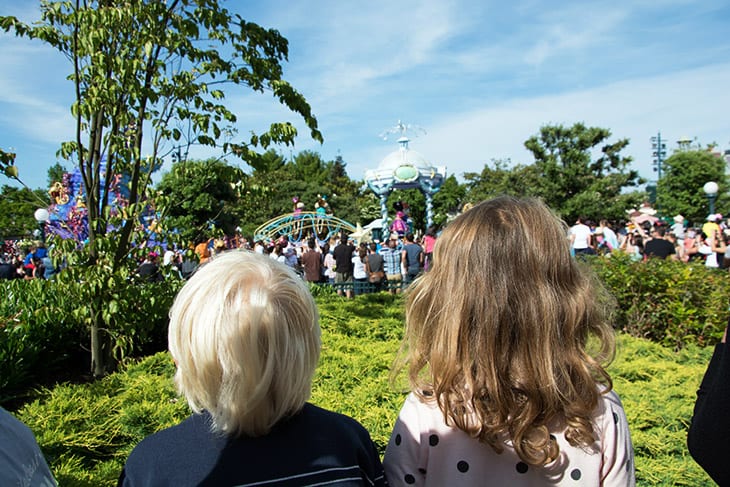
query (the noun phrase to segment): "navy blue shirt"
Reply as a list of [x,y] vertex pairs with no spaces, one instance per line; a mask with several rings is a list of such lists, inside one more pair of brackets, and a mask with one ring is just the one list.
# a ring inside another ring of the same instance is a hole
[[239,486],[263,484],[267,486],[296,486],[322,484],[337,486],[387,486],[379,455],[366,430],[352,418],[306,404],[300,413],[279,423],[266,436],[233,438],[211,432],[209,413],[194,414],[179,425],[161,431],[146,438],[135,447],[128,459],[119,479],[118,486]]

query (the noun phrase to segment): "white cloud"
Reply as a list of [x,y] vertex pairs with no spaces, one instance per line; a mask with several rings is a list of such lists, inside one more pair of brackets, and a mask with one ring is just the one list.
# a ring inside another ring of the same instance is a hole
[[512,99],[498,106],[478,107],[471,111],[453,115],[428,130],[428,135],[411,143],[413,148],[435,163],[448,165],[450,172],[458,174],[468,171],[479,171],[490,159],[511,158],[513,162],[528,164],[532,162],[531,154],[522,145],[529,136],[536,134],[542,125],[558,123],[568,125],[582,121],[589,125],[610,128],[614,139],[631,138],[627,153],[634,156],[634,165],[646,177],[652,178],[649,138],[659,131],[672,142],[685,135],[697,137],[701,143],[718,142],[722,148],[730,144],[730,121],[719,113],[722,107],[730,106],[730,94],[725,88],[730,82],[730,64],[722,64],[669,75],[623,81],[576,92],[530,98]]

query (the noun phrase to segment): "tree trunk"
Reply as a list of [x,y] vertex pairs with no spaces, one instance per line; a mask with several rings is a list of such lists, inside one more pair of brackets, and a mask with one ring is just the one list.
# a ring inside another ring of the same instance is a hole
[[95,307],[92,303],[92,323],[90,328],[91,342],[91,372],[94,378],[104,377],[108,371],[108,351],[109,347],[107,334],[104,330],[104,325],[101,319],[99,310],[94,309]]

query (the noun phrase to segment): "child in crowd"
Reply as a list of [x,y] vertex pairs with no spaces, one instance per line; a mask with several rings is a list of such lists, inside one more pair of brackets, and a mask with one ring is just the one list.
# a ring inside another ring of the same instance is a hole
[[635,481],[632,444],[624,410],[604,366],[615,354],[615,336],[609,321],[611,299],[597,281],[570,254],[565,225],[539,200],[502,197],[478,204],[448,225],[435,245],[433,267],[412,285],[406,301],[406,333],[401,361],[394,370],[406,367],[412,390],[401,411],[385,453],[384,464],[390,485],[633,485]]
[[387,485],[378,453],[366,430],[354,420],[307,403],[321,347],[317,308],[306,284],[287,266],[255,252],[229,251],[212,260],[193,275],[177,296],[170,312],[169,348],[177,367],[175,382],[195,413],[179,425],[161,431],[143,440],[130,454],[119,480],[119,486],[340,485]]

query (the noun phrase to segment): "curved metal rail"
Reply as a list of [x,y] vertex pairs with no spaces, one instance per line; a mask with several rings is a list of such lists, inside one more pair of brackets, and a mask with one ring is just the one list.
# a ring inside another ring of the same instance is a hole
[[275,239],[283,235],[287,236],[290,241],[297,242],[314,235],[320,243],[328,240],[334,236],[338,236],[342,231],[353,233],[357,228],[350,223],[332,215],[321,215],[314,212],[301,212],[297,214],[291,213],[282,215],[268,221],[257,228],[254,233],[254,240],[262,240]]

